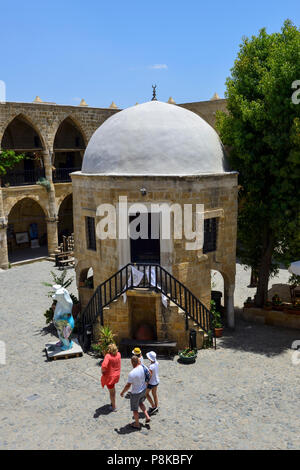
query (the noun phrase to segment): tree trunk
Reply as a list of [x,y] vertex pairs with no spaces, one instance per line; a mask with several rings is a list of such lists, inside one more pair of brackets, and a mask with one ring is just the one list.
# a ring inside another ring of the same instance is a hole
[[268,298],[268,284],[272,259],[273,252],[274,248],[273,237],[271,231],[268,229],[266,229],[264,235],[264,247],[258,273],[258,282],[256,295],[255,300],[255,305],[258,307],[263,307],[266,302],[267,302]]

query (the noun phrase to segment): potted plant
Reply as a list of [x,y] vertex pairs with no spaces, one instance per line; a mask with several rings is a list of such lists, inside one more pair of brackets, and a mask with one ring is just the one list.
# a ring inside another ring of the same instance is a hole
[[211,300],[211,312],[213,317],[212,320],[212,328],[213,328],[215,332],[215,336],[219,338],[220,337],[222,337],[223,333],[223,327],[221,319],[221,315],[216,309],[216,305],[214,300]]
[[114,337],[116,336],[108,326],[102,326],[100,329],[100,338],[98,342],[91,345],[93,350],[99,357],[102,356],[104,357],[107,352],[109,344],[114,343],[115,343]]
[[195,362],[197,355],[197,349],[193,349],[187,348],[180,352],[179,351],[179,356],[180,362],[185,363],[191,363]]
[[272,306],[274,310],[282,310],[282,304],[283,304],[281,299],[280,298],[278,294],[275,294],[272,298]]

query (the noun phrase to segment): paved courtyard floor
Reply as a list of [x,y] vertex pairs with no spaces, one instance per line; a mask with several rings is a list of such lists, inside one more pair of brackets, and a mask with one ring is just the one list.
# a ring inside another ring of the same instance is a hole
[[[299,405],[300,391],[300,367],[292,364],[290,346],[294,340],[300,339],[300,332],[246,323],[239,320],[235,332],[226,332],[224,338],[219,340],[217,350],[200,350],[196,363],[191,365],[183,365],[174,360],[160,359],[160,384],[159,389],[160,409],[148,427],[143,426],[140,432],[127,427],[131,419],[129,400],[118,396],[116,413],[108,413],[108,392],[100,387],[99,360],[89,355],[73,359],[48,362],[43,351],[45,343],[53,338],[45,326],[43,313],[49,307],[48,290],[41,282],[50,280],[51,263],[44,261],[13,268],[0,274],[0,340],[6,342],[7,358],[6,365],[0,365],[0,449],[215,449],[294,449],[300,447]],[[117,388],[118,394],[125,383],[130,367],[130,359],[123,359],[121,379]]]

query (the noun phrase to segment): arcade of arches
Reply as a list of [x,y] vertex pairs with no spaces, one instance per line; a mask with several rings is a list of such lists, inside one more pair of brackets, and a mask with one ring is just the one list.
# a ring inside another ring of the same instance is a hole
[[[24,114],[20,114],[9,122],[3,133],[1,141],[1,148],[24,154],[25,158],[2,177],[0,187],[0,223],[2,247],[2,254],[0,248],[0,267],[5,268],[9,262],[14,262],[49,255],[54,252],[63,235],[69,235],[73,233],[72,195],[70,191],[71,181],[70,173],[81,169],[82,159],[86,143],[86,138],[77,124],[69,117],[65,118],[57,128],[53,141],[53,153],[46,151],[45,141],[32,122]],[[50,185],[39,184],[45,179],[49,181]],[[6,237],[6,243],[2,242]]]

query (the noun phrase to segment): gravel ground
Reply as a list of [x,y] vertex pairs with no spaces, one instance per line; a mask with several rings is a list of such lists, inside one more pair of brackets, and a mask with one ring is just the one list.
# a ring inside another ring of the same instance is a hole
[[[239,321],[234,332],[226,332],[224,337],[218,341],[218,350],[200,350],[195,364],[189,365],[178,364],[177,360],[160,359],[160,384],[159,389],[160,409],[148,427],[143,426],[141,431],[132,430],[127,426],[131,419],[129,399],[117,397],[118,413],[108,413],[108,392],[100,387],[99,360],[86,354],[80,358],[48,362],[43,351],[45,343],[54,338],[45,327],[43,313],[50,303],[46,295],[48,288],[41,285],[41,281],[48,280],[52,264],[45,261],[13,268],[0,274],[0,339],[6,342],[7,354],[7,364],[0,366],[0,449],[212,449],[299,449],[299,392],[300,388],[299,367],[292,364],[290,346],[293,341],[299,339],[299,332],[254,324]],[[117,389],[118,395],[130,369],[129,359],[122,359],[122,375]],[[249,283],[248,271],[245,286]],[[241,294],[244,301],[244,289]]]

